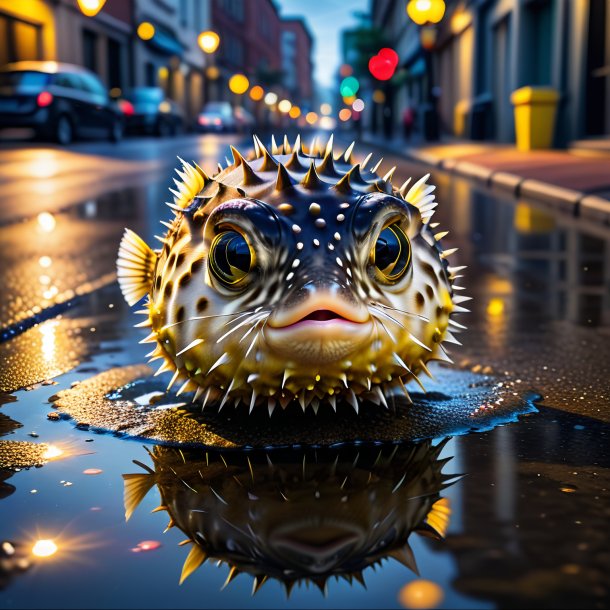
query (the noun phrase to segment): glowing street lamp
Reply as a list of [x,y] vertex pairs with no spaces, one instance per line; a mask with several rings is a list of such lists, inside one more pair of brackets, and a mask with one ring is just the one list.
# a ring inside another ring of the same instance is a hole
[[85,16],[89,17],[93,17],[97,15],[101,10],[105,4],[106,0],[77,0],[78,7]]
[[444,0],[410,0],[406,7],[407,15],[418,25],[423,25],[426,23],[430,23],[435,24],[440,22],[444,15],[445,11],[445,4]]
[[49,557],[53,555],[57,552],[58,548],[56,544],[53,540],[47,539],[42,539],[36,541],[32,548],[32,554],[38,557],[44,558]]
[[198,43],[203,52],[209,54],[214,53],[217,49],[219,45],[220,41],[220,37],[216,32],[212,31],[204,31],[199,34],[198,39]]
[[284,99],[279,102],[278,106],[278,110],[282,113],[288,113],[292,107],[292,103],[288,100]]
[[153,25],[149,22],[141,22],[137,29],[137,33],[140,38],[145,41],[152,39],[155,33],[155,29]]
[[260,101],[264,96],[264,90],[261,86],[257,85],[256,85],[251,89],[249,94],[251,99],[255,101]]
[[249,80],[245,75],[241,74],[235,74],[230,78],[229,83],[229,89],[234,93],[238,95],[244,94],[248,90],[249,86]]

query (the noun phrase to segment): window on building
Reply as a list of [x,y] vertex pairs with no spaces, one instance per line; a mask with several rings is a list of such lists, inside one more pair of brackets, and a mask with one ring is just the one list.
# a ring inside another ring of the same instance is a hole
[[187,0],[180,0],[179,4],[179,8],[180,22],[182,26],[186,26],[188,22],[188,4]]
[[245,60],[244,48],[243,41],[231,34],[226,34],[226,43],[223,47],[223,59],[237,67],[242,68]]
[[96,52],[97,42],[97,34],[90,30],[84,28],[82,32],[83,50],[83,65],[87,68],[95,72],[97,71],[97,56]]
[[121,60],[122,56],[122,46],[120,42],[112,38],[108,38],[107,45],[107,60],[108,88],[123,88],[123,64]]
[[6,14],[0,13],[0,65],[11,62],[25,60],[42,60],[42,26],[18,19]]
[[241,23],[245,20],[245,15],[244,0],[218,0],[218,5],[222,11],[226,13],[230,16],[236,21]]
[[194,5],[194,19],[195,29],[198,31],[202,29],[202,7],[201,2],[195,0]]

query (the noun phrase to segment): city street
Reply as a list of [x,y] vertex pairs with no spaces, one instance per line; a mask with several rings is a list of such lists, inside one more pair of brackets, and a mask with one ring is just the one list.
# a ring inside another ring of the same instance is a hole
[[[519,399],[540,395],[537,411],[510,425],[451,439],[440,457],[455,457],[446,471],[468,475],[446,491],[455,512],[445,542],[410,538],[422,577],[434,579],[442,589],[447,607],[535,604],[543,597],[549,605],[602,607],[607,596],[605,541],[610,466],[606,452],[610,419],[606,408],[610,391],[610,344],[602,298],[609,288],[608,259],[610,229],[541,204],[514,198],[436,169],[430,181],[437,185],[439,230],[450,230],[444,247],[460,247],[452,265],[468,265],[464,282],[474,301],[462,320],[469,327],[451,353],[457,370],[506,384]],[[10,440],[28,441],[33,431],[45,442],[72,446],[75,457],[12,474],[0,487],[5,531],[19,532],[44,509],[44,528],[60,527],[65,510],[75,516],[64,536],[75,541],[75,558],[96,552],[96,571],[78,573],[78,562],[58,561],[52,569],[39,573],[35,592],[28,577],[8,571],[2,578],[14,579],[7,595],[17,603],[27,591],[29,603],[39,605],[57,577],[71,585],[55,597],[52,607],[82,606],[98,582],[112,582],[117,589],[130,582],[124,602],[188,607],[201,593],[190,579],[175,597],[180,564],[185,559],[173,529],[153,561],[167,562],[153,583],[135,564],[144,558],[125,554],[124,548],[161,534],[163,517],[139,511],[127,525],[123,523],[120,474],[135,471],[131,459],[147,460],[138,444],[86,431],[86,422],[45,420],[49,397],[112,367],[143,363],[148,349],[137,342],[147,333],[132,327],[136,318],[124,303],[115,280],[115,258],[123,228],[129,226],[151,243],[170,213],[165,204],[177,156],[196,161],[208,172],[229,153],[229,145],[251,147],[249,138],[235,136],[187,135],[172,139],[133,138],[121,144],[77,143],[64,150],[48,145],[8,144],[0,151],[1,275],[5,296],[0,307],[2,416],[0,434],[11,432]],[[393,604],[405,578],[405,567],[386,563],[381,571],[366,571],[368,593],[332,581],[327,602],[348,605]],[[372,149],[374,159],[384,158],[380,174],[397,165],[394,184],[428,173],[426,166],[407,161],[390,151],[357,144],[354,155],[360,160]],[[250,584],[218,591],[226,574],[206,567],[195,585],[206,579],[212,606],[247,603]],[[295,605],[321,603],[318,592],[300,588],[291,595]],[[277,582],[266,586],[257,597],[263,605],[279,593]],[[74,482],[74,489],[61,489],[52,507],[46,500],[60,480]],[[79,474],[91,466],[105,471],[98,483]],[[337,152],[350,144],[351,133],[334,140]],[[441,382],[428,388],[439,396],[453,392]],[[112,591],[100,591],[101,603],[112,600]],[[558,530],[562,532],[562,544],[555,543]]]

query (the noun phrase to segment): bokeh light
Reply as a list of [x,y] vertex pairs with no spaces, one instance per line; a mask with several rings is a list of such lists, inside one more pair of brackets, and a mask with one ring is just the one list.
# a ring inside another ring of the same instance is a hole
[[259,101],[263,98],[264,94],[264,91],[262,87],[258,85],[254,85],[251,89],[249,94],[251,99],[255,101]]
[[377,55],[382,58],[388,61],[395,67],[397,66],[399,60],[399,56],[393,49],[389,48],[382,48]]
[[316,112],[310,111],[306,116],[306,120],[308,124],[312,125],[316,123],[318,119],[318,115]]
[[89,17],[93,17],[99,13],[105,4],[106,0],[77,0],[78,7],[85,16]]
[[277,94],[274,93],[274,92],[270,92],[265,95],[264,100],[265,104],[270,105],[272,105],[276,103],[278,98]]
[[36,541],[32,548],[32,554],[38,557],[44,558],[49,557],[53,555],[57,552],[58,548],[56,544],[53,540],[47,539],[42,539]]
[[333,117],[329,116],[322,116],[319,121],[319,127],[322,129],[332,131],[336,126],[336,121]]
[[320,112],[321,114],[326,116],[331,114],[332,112],[332,108],[331,104],[327,103],[322,103],[320,106]]
[[372,98],[375,103],[384,103],[386,99],[385,93],[382,90],[378,89],[373,92]]
[[373,77],[381,81],[389,80],[394,75],[396,64],[390,59],[378,55],[376,55],[370,58],[368,65],[369,70]]
[[358,91],[360,86],[359,82],[356,78],[352,76],[348,76],[341,82],[340,87],[340,92],[343,97],[351,96],[355,96]]
[[347,96],[343,97],[343,101],[345,105],[350,106],[353,104],[356,99],[357,99],[355,95],[350,95],[352,96]]
[[352,109],[357,112],[362,112],[364,109],[365,105],[363,100],[359,98],[352,103]]
[[37,217],[38,224],[41,230],[47,233],[51,232],[55,229],[56,223],[55,217],[51,213],[47,212],[41,212]]
[[423,25],[428,22],[432,23],[436,23],[440,22],[444,15],[445,11],[445,4],[444,0],[410,0],[406,6],[406,11],[410,18],[418,25]]
[[504,304],[504,300],[498,297],[490,299],[487,307],[487,311],[488,315],[493,316],[501,316],[504,312],[505,305]]
[[342,64],[339,70],[340,76],[344,78],[349,76],[353,74],[353,70],[351,66],[347,64]]
[[300,117],[301,113],[301,109],[297,106],[292,106],[288,114],[292,119],[296,119]]
[[339,113],[339,119],[344,122],[349,120],[352,116],[352,114],[351,110],[347,108],[343,108]]
[[235,74],[230,78],[229,83],[229,89],[234,93],[240,95],[244,93],[248,90],[249,86],[249,80],[245,75],[241,74]]
[[219,68],[215,66],[209,66],[206,70],[206,76],[211,80],[215,80],[219,77],[220,73]]
[[200,47],[204,52],[209,54],[215,52],[219,45],[220,41],[220,37],[216,32],[212,31],[204,31],[199,34],[198,39],[198,43]]
[[284,99],[279,102],[278,107],[279,111],[283,113],[288,113],[292,107],[292,105],[290,101],[286,99]]
[[413,609],[424,609],[435,608],[442,602],[444,595],[442,588],[437,584],[431,581],[423,579],[416,579],[401,588],[398,597],[399,602],[404,608]]
[[155,29],[153,25],[149,22],[141,22],[137,29],[137,34],[141,39],[146,41],[152,39],[155,33]]

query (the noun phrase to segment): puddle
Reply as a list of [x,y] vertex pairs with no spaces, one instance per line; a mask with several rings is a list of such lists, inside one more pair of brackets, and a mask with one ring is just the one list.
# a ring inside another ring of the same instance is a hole
[[241,448],[302,445],[329,445],[348,442],[365,442],[410,441],[487,430],[501,424],[516,420],[519,415],[534,412],[536,395],[516,391],[515,383],[507,379],[499,380],[491,376],[439,367],[434,368],[436,382],[428,394],[412,392],[413,405],[398,397],[388,401],[392,406],[388,409],[365,402],[357,415],[349,404],[338,402],[336,414],[330,406],[321,407],[316,416],[310,409],[303,413],[298,405],[291,405],[284,411],[277,409],[270,417],[265,409],[256,408],[250,415],[246,407],[226,407],[219,412],[213,406],[201,411],[199,406],[189,404],[193,394],[163,394],[166,383],[153,377],[150,367],[138,365],[106,371],[52,397],[53,406],[72,419],[78,427],[107,432],[169,444],[201,445],[220,448]]

